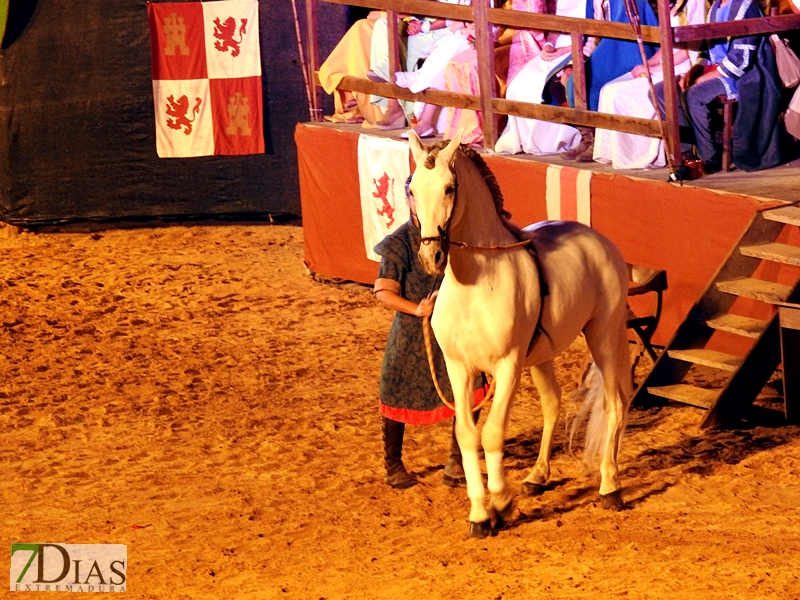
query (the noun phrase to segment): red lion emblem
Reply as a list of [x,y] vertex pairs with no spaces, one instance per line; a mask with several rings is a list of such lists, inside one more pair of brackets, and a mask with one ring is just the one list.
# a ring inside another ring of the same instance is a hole
[[376,187],[377,191],[372,193],[373,197],[381,199],[383,202],[383,206],[376,211],[378,215],[387,217],[388,221],[386,225],[387,229],[391,227],[394,222],[394,208],[388,200],[388,195],[390,187],[390,177],[385,173],[377,180],[373,178],[373,183]]
[[168,116],[167,121],[167,126],[178,131],[182,129],[186,135],[190,135],[192,131],[192,126],[200,107],[202,100],[198,97],[192,113],[192,119],[188,118],[187,114],[189,110],[189,98],[185,95],[181,96],[176,102],[171,94],[167,99],[168,101],[166,111]]
[[234,17],[228,17],[222,24],[219,18],[214,19],[215,30],[213,36],[219,40],[215,42],[215,48],[222,52],[226,52],[228,48],[232,49],[231,54],[232,58],[238,56],[240,52],[240,44],[246,31],[247,19],[241,19],[241,25],[239,29],[239,40],[234,39],[236,32],[236,21]]

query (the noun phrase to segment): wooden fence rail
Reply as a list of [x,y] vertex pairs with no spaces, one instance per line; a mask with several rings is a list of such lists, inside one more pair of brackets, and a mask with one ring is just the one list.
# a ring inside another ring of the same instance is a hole
[[[379,83],[351,76],[345,77],[338,88],[343,90],[480,111],[483,116],[484,147],[493,148],[498,137],[497,124],[499,115],[508,115],[612,130],[663,138],[670,163],[678,166],[681,160],[678,127],[678,99],[676,86],[665,86],[665,121],[636,118],[587,110],[585,73],[583,61],[574,61],[575,108],[569,108],[507,100],[497,97],[491,24],[515,28],[562,32],[572,34],[572,56],[582,56],[584,36],[604,37],[626,40],[636,40],[636,35],[629,24],[491,8],[482,0],[473,2],[471,7],[424,0],[306,0],[310,80],[318,83],[319,53],[317,39],[317,1],[382,10],[387,12],[390,73],[406,69],[400,66],[398,14],[414,14],[475,23],[480,96],[435,90],[413,93],[392,83]],[[700,40],[784,31],[800,28],[800,15],[785,15],[673,28],[670,23],[669,0],[657,0],[659,27],[641,26],[642,41],[661,44],[663,73],[674,73],[673,45]],[[318,88],[312,96],[314,114],[320,115],[320,93]]]

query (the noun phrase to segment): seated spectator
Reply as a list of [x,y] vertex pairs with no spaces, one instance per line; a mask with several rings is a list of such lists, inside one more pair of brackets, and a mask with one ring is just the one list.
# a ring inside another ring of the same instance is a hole
[[[407,88],[415,94],[426,89],[444,90],[444,70],[447,64],[453,57],[469,48],[474,41],[474,24],[458,21],[446,20],[446,27],[453,35],[440,37],[429,50],[428,55],[421,67],[415,71],[410,70],[397,72],[393,75],[393,80],[396,85]],[[437,105],[422,104],[415,112],[419,113],[418,123],[413,127],[420,137],[431,137],[435,132],[433,120],[438,109]],[[439,0],[464,5],[470,5],[472,0]],[[408,134],[404,134],[400,137],[406,138]]]
[[[416,71],[421,60],[427,57],[438,40],[452,33],[445,20],[425,17],[407,17],[403,19],[406,26],[406,71],[411,72]],[[370,54],[370,69],[365,76],[374,81],[389,81],[388,26],[384,17],[376,22],[372,36]],[[385,117],[375,126],[381,129],[399,129],[406,126],[406,109],[410,113],[413,109],[413,103],[401,103],[396,99],[372,95],[370,99],[372,103],[385,109]],[[458,0],[437,0],[441,2],[454,3]],[[410,105],[406,108],[402,107],[406,104]]]
[[[495,147],[496,152],[508,153],[551,154],[574,148],[580,143],[581,136],[577,129],[568,125],[513,116],[509,116],[507,124]],[[539,55],[528,61],[509,82],[506,92],[506,99],[537,103],[543,103],[548,82],[567,65],[571,57],[571,36],[550,31]],[[557,0],[556,15],[578,18],[586,17],[586,0]]]
[[[405,115],[397,100],[376,97],[365,94],[336,90],[344,76],[366,77],[375,72],[388,72],[388,42],[386,14],[380,11],[371,11],[367,18],[359,20],[346,33],[318,70],[321,85],[326,92],[334,95],[335,113],[326,120],[337,122],[357,123],[365,120],[372,125],[381,128],[402,128],[405,124]],[[408,41],[407,66],[412,71],[428,49],[440,37],[447,34],[444,20],[412,17],[406,17]],[[438,0],[444,2],[451,2],[454,0]]]
[[[733,130],[733,160],[738,168],[748,171],[763,169],[778,165],[783,161],[782,146],[783,127],[779,118],[779,104],[782,90],[775,63],[774,53],[767,36],[748,35],[740,37],[709,41],[707,55],[679,80],[679,87],[685,94],[686,114],[679,110],[680,124],[685,128],[690,124],[698,157],[702,160],[704,173],[708,174],[721,170],[721,153],[713,138],[709,106],[720,96],[738,100],[744,115],[758,115],[758,118],[737,118]],[[712,23],[764,16],[754,0],[715,0],[709,13],[708,22]],[[691,143],[684,142],[680,145],[685,158],[694,158]],[[656,85],[657,99],[663,112],[664,82]],[[688,178],[687,169],[682,167],[676,175],[680,178]]]
[[[604,129],[598,129],[595,133],[593,160],[610,165],[617,169],[640,169],[665,167],[665,162],[663,139]],[[656,113],[652,103],[650,86],[645,68],[642,64],[638,64],[630,71],[604,85],[600,91],[598,111],[607,113],[647,119],[656,119]],[[705,23],[706,0],[685,0],[671,7],[671,23],[673,27]],[[679,76],[684,75],[698,58],[697,49],[677,48],[673,52],[674,73]],[[663,81],[661,48],[647,61],[653,82]]]
[[[518,30],[506,29],[497,40],[495,51],[495,72],[498,83],[498,96],[504,98],[506,86],[527,63],[538,56],[546,41],[546,33],[534,30]],[[447,65],[444,74],[446,90],[459,93],[480,95],[478,76],[477,55],[475,48],[471,48],[454,57]],[[452,107],[447,107],[447,123],[443,136],[452,139],[458,130],[462,130],[462,143],[475,145],[483,142],[482,119],[480,112]],[[546,0],[509,0],[504,7],[518,11],[540,13],[548,13]],[[549,13],[556,13],[554,0]]]
[[[543,155],[559,153],[563,158],[591,160],[593,137],[593,131],[588,128],[576,128],[568,125],[511,116],[495,148],[497,152],[512,153],[524,152]],[[539,57],[527,63],[510,84],[506,93],[506,99],[538,103],[553,101],[549,84],[557,77],[566,83],[566,98],[571,101],[571,76],[566,68],[571,58],[571,35],[551,33]],[[590,110],[596,110],[602,85],[632,68],[641,59],[636,42],[606,38],[595,44],[591,39],[584,49],[589,56],[586,62],[587,103]],[[597,1],[597,4],[583,0],[557,0],[556,14],[578,18],[584,17],[628,23],[623,0]],[[641,24],[652,25],[657,23],[654,13],[645,0],[637,0]],[[647,51],[650,56],[654,50],[648,44]]]
[[[595,44],[593,39],[587,45],[588,58],[585,64],[587,104],[589,110],[598,111],[600,92],[605,84],[630,71],[643,60],[637,42],[604,37]],[[607,21],[629,24],[625,0],[595,0],[587,9],[587,17],[601,18]],[[560,154],[561,158],[583,162],[593,162],[594,128],[579,127],[582,137],[581,143],[575,149]],[[636,0],[640,23],[644,26],[658,26],[658,20],[649,3],[645,0]],[[570,105],[574,106],[573,95],[573,83],[571,75],[567,83],[567,95]],[[652,44],[645,44],[645,55],[648,60],[658,48]]]

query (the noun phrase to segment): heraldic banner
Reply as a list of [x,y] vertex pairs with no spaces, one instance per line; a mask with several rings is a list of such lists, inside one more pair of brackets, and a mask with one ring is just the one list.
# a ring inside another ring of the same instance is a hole
[[257,0],[222,0],[210,2],[188,2],[148,3],[152,53],[153,88],[155,109],[157,153],[159,157],[190,157],[214,155],[238,155],[264,153],[261,67]]
[[371,260],[380,262],[380,256],[374,252],[374,248],[384,237],[393,232],[411,217],[405,195],[405,182],[410,173],[409,150],[408,143],[377,136],[360,135],[358,142],[358,171],[361,205],[363,232],[367,257]]

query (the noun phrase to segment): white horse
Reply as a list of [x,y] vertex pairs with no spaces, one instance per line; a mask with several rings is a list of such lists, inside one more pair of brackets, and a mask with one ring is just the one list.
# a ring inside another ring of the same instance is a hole
[[[492,533],[492,515],[498,529],[514,508],[502,467],[504,434],[510,406],[524,367],[528,365],[541,398],[544,422],[540,452],[535,466],[523,483],[523,493],[541,493],[550,474],[549,461],[562,392],[554,374],[553,361],[583,331],[599,373],[596,394],[586,394],[585,407],[593,413],[587,428],[586,452],[593,448],[600,458],[600,493],[604,508],[619,509],[622,505],[617,459],[632,390],[626,329],[628,276],[626,264],[617,249],[599,233],[576,222],[543,222],[520,231],[509,222],[497,182],[478,153],[460,144],[461,132],[451,141],[439,142],[427,150],[411,129],[409,142],[417,166],[410,185],[420,225],[423,242],[418,255],[429,274],[444,274],[430,323],[444,355],[456,404],[456,437],[461,448],[470,502],[470,537],[484,537]],[[478,372],[490,373],[496,381],[495,397],[481,434],[491,496],[488,511],[478,455],[478,432],[470,414],[472,406],[472,384]],[[519,244],[529,238],[529,246]]]

